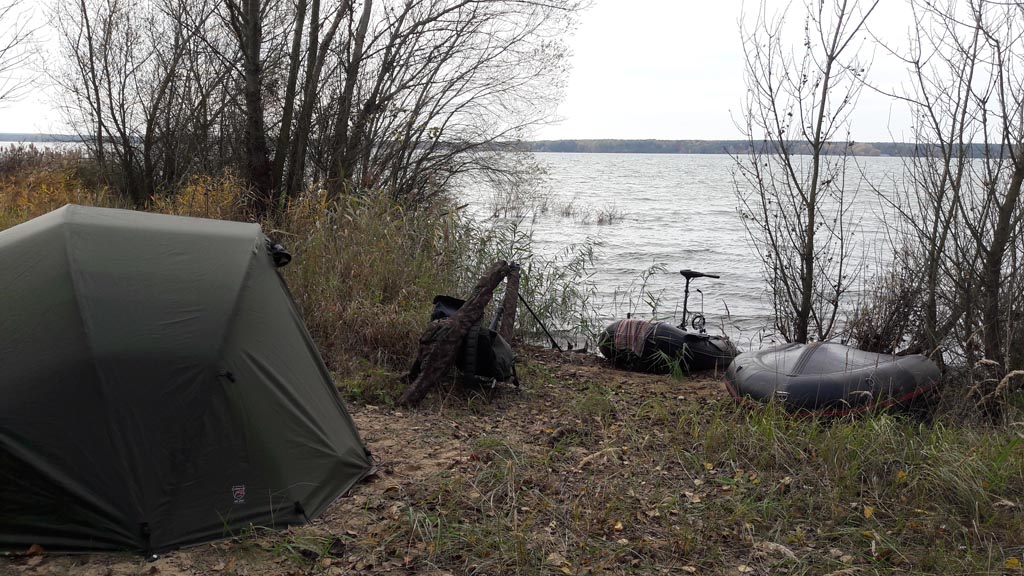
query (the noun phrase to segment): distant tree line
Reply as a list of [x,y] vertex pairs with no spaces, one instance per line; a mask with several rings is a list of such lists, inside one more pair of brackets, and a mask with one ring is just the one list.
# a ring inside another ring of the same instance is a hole
[[[766,140],[751,142],[747,140],[683,140],[588,139],[584,140],[545,140],[526,142],[525,146],[533,152],[585,153],[692,154],[726,154],[731,155],[769,152],[776,143]],[[928,153],[941,154],[941,144],[927,145],[903,142],[823,142],[821,148],[822,155],[839,155],[909,157]],[[785,143],[792,154],[810,155],[813,151],[810,143],[795,140]],[[982,157],[985,152],[984,144],[970,144],[965,152],[974,157]]]
[[0,133],[0,142],[22,143],[29,142],[81,142],[81,138],[75,135],[61,134],[37,133]]

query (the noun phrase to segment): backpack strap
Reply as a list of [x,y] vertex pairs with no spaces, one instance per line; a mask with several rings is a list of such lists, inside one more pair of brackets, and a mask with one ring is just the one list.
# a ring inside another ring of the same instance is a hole
[[477,360],[481,326],[478,323],[470,328],[465,338],[465,345],[463,375],[463,379],[464,385],[469,386],[475,385],[477,380],[476,378]]

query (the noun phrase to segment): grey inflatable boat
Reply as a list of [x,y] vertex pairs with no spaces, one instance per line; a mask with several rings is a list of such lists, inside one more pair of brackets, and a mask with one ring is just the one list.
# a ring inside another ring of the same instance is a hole
[[738,401],[779,402],[789,411],[819,413],[826,416],[835,416],[892,406],[904,406],[936,387],[940,378],[939,368],[932,361],[921,355],[898,356],[866,352],[836,343],[790,344],[744,353],[736,357],[725,374],[728,391]]

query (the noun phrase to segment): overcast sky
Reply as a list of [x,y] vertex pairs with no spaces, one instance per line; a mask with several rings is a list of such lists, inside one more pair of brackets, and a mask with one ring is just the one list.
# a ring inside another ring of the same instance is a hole
[[[739,0],[698,1],[694,0],[595,0],[593,6],[583,15],[578,30],[568,42],[573,52],[571,71],[564,100],[557,110],[562,122],[538,129],[537,139],[629,138],[682,139],[731,139],[740,137],[733,119],[743,100],[743,60],[738,23],[743,2]],[[853,119],[852,136],[857,141],[908,140],[906,112],[882,98],[865,90]],[[40,90],[0,110],[0,132],[47,132],[65,131],[44,90]],[[875,31],[895,42],[905,36],[906,22],[901,0],[884,0],[870,22]],[[871,79],[889,88],[902,79],[901,71],[876,53]],[[794,0],[792,20],[802,21],[800,0]],[[787,0],[769,0],[770,5],[784,6]],[[751,9],[757,4],[748,0]]]
[[[576,35],[570,42],[574,55],[565,99],[558,110],[563,122],[538,130],[538,139],[631,138],[682,139],[731,139],[741,137],[732,116],[739,112],[744,93],[743,54],[738,24],[743,4],[740,0],[697,1],[691,0],[597,0],[583,17]],[[864,91],[851,127],[853,138],[860,141],[887,141],[907,139],[907,113],[878,95]],[[877,32],[896,44],[906,37],[907,15],[902,1],[884,0],[868,22]],[[871,77],[887,88],[895,86],[903,77],[901,70],[876,52]],[[802,24],[801,0],[792,1],[790,20]],[[784,0],[769,0],[777,9],[787,5]],[[747,1],[748,10],[756,9],[758,2]]]

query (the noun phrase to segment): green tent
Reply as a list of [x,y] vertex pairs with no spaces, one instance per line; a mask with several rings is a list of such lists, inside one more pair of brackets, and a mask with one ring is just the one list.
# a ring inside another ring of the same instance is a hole
[[267,240],[257,225],[70,205],[0,233],[0,548],[23,549],[35,543],[53,550],[136,550],[149,553],[230,535],[250,526],[280,526],[308,521],[370,472],[370,457],[275,266]]

